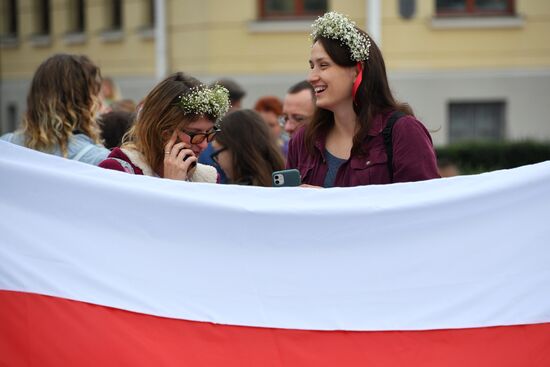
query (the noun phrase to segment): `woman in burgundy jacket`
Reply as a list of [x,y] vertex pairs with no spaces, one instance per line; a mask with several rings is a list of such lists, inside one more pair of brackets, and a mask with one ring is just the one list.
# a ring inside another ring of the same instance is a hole
[[311,51],[309,81],[315,90],[317,109],[311,123],[294,135],[289,144],[287,168],[296,168],[300,171],[303,184],[324,187],[341,187],[425,180],[439,177],[434,150],[429,132],[414,116],[408,105],[398,103],[391,93],[381,52],[369,36],[346,17],[333,11],[319,18],[313,23],[313,45]]

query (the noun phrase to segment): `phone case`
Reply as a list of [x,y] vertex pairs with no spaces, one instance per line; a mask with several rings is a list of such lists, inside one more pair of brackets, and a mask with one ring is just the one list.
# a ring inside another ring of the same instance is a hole
[[300,172],[296,169],[289,169],[287,170],[276,171],[272,173],[272,183],[274,187],[286,187],[299,186],[301,183],[301,179]]

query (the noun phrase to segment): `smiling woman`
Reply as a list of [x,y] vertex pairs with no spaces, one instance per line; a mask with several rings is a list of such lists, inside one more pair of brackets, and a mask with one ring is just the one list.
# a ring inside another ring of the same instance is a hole
[[341,14],[330,12],[317,19],[313,25],[310,71],[307,81],[314,87],[317,109],[310,123],[294,135],[289,145],[287,168],[295,168],[300,171],[303,183],[313,186],[340,187],[425,180],[438,177],[435,155],[428,131],[414,116],[410,107],[395,100],[390,89],[381,52],[365,31],[356,27],[354,22]]
[[115,148],[106,160],[101,163],[100,167],[138,174],[181,180],[207,182],[217,182],[217,171],[212,167],[196,163],[198,156],[219,131],[215,124],[219,118],[225,114],[229,107],[228,90],[218,85],[207,87],[194,78],[177,72],[159,83],[145,98],[137,116],[135,124],[125,137],[121,148]]

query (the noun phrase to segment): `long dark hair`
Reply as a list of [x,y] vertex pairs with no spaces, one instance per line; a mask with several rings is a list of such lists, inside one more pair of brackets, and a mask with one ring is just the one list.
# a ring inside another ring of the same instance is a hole
[[279,148],[272,138],[268,127],[260,115],[255,111],[247,109],[232,112],[226,115],[220,122],[221,130],[216,136],[216,141],[222,146],[228,149],[232,157],[233,171],[232,183],[241,184],[250,184],[256,186],[271,186],[271,172],[284,169],[284,159]]
[[[360,127],[353,140],[352,154],[362,154],[362,146],[374,118],[377,114],[391,110],[398,110],[409,115],[414,115],[409,105],[397,102],[391,92],[387,78],[385,64],[380,50],[371,37],[369,59],[363,63],[362,81],[358,88],[353,107]],[[319,136],[327,134],[334,124],[334,116],[332,111],[318,107],[310,123],[306,129],[305,136],[306,145],[310,154],[315,154],[314,143]],[[355,67],[357,62],[351,59],[351,53],[349,47],[342,45],[340,41],[318,36],[314,41],[320,43],[333,61],[338,65],[344,67]],[[367,33],[356,27],[356,29],[367,37]]]

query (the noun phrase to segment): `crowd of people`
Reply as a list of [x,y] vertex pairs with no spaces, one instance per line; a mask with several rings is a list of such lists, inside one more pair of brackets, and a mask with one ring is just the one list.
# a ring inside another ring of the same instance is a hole
[[257,100],[253,109],[242,109],[242,100],[246,94],[245,90],[232,79],[221,79],[208,85],[182,72],[172,74],[159,83],[138,103],[121,98],[119,90],[111,78],[102,78],[100,70],[87,56],[58,54],[44,61],[35,72],[27,98],[27,108],[19,130],[3,135],[1,139],[33,149],[114,170],[177,180],[261,186],[271,186],[272,173],[286,168],[299,170],[303,187],[341,187],[425,180],[440,177],[430,134],[408,105],[397,101],[391,92],[381,51],[370,37],[345,16],[331,11],[313,22],[312,42],[307,79],[290,86],[283,99],[273,96],[264,96]]

